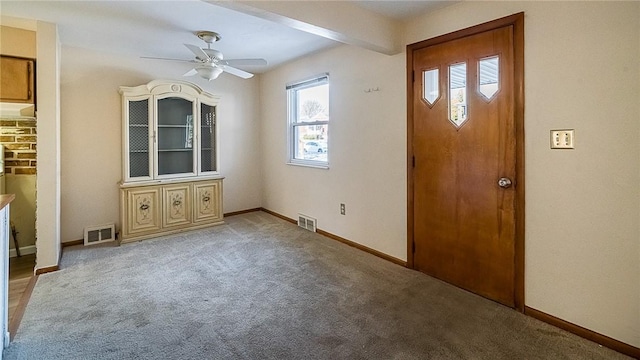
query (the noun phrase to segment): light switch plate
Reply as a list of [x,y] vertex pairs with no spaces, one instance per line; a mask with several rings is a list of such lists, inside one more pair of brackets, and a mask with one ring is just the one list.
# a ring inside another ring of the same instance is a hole
[[564,130],[551,130],[551,149],[574,149],[574,129],[566,129]]

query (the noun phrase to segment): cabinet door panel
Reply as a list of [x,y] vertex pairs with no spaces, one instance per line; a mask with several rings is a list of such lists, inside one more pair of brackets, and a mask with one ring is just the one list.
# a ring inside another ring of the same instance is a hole
[[156,230],[160,229],[160,215],[159,188],[149,188],[130,190],[127,193],[128,230],[127,234],[132,234]]
[[194,157],[194,109],[196,101],[193,99],[187,99],[176,96],[157,98],[156,108],[157,126],[157,175],[160,177],[170,177],[195,175]]
[[34,70],[35,72],[34,60],[30,59],[18,58],[3,56],[0,59],[0,67],[3,71],[0,71],[0,100],[6,102],[30,103],[34,103]]
[[163,187],[163,227],[168,227],[189,224],[191,221],[191,211],[190,190],[190,186],[188,185],[183,185],[167,186]]
[[209,221],[221,220],[222,218],[221,196],[222,190],[222,185],[220,181],[215,181],[197,184],[199,183],[194,184],[194,208],[195,206],[194,222]]
[[150,121],[150,109],[149,98],[143,98],[141,99],[132,99],[124,103],[127,114],[128,121],[125,129],[127,138],[125,144],[128,158],[128,162],[126,168],[126,178],[135,179],[151,179],[151,150],[152,152]]
[[213,173],[217,172],[217,146],[216,107],[202,102],[200,105],[200,149],[200,167],[199,169],[200,173]]

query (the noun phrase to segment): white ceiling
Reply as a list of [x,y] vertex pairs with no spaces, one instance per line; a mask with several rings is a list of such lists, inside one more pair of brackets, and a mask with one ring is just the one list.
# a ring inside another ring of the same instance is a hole
[[[197,0],[167,1],[82,1],[9,1],[1,0],[0,13],[4,16],[41,20],[58,24],[60,42],[65,46],[77,47],[126,56],[138,57],[143,56],[191,59],[192,53],[182,44],[191,43],[202,47],[206,45],[193,34],[201,29],[219,32],[223,38],[212,46],[221,51],[226,59],[247,58],[265,58],[269,63],[268,67],[240,67],[248,71],[260,73],[293,59],[336,45],[335,41],[245,13]],[[446,6],[447,1],[352,1],[358,7],[384,15],[395,21]]]
[[352,1],[356,5],[379,14],[399,20],[406,20],[444,7],[455,3],[452,0],[438,1],[433,0],[429,1],[421,1],[417,0],[409,1],[400,1],[371,0],[367,1]]

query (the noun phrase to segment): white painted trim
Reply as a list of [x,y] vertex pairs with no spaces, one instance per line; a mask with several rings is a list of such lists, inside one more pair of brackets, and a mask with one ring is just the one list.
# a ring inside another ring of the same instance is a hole
[[[19,247],[20,251],[21,255],[35,254],[36,252],[36,246],[34,245],[30,245],[30,246]],[[17,257],[16,250],[14,249],[10,249],[9,252],[9,256],[10,258]]]

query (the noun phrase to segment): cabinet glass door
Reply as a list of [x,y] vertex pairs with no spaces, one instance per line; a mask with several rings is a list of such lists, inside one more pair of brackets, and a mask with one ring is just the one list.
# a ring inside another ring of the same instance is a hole
[[129,168],[129,178],[150,177],[150,164],[149,109],[149,99],[135,101],[128,101],[128,107],[129,115],[128,134],[129,142],[128,146]]
[[157,167],[158,175],[165,175],[194,173],[194,119],[193,102],[183,98],[175,97],[169,97],[157,100]]
[[216,107],[201,102],[200,133],[200,172],[213,172],[217,171],[216,135]]

